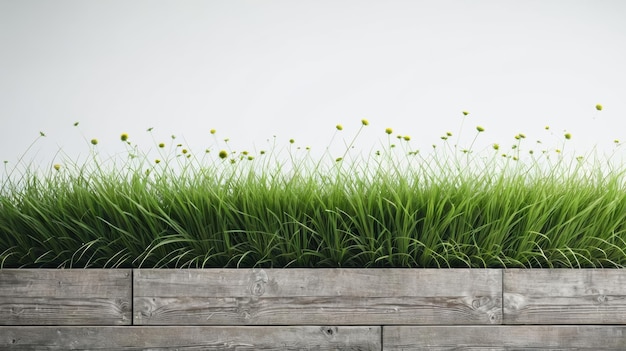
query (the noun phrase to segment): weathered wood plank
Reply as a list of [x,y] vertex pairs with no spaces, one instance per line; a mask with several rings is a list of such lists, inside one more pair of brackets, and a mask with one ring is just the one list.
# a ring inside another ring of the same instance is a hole
[[269,269],[141,270],[134,270],[134,322],[138,325],[296,325],[319,324],[348,325],[415,324],[496,324],[501,322],[501,270],[475,269]]
[[383,327],[383,351],[418,350],[458,350],[565,350],[622,351],[626,349],[626,326],[605,326],[591,325],[569,326],[547,326],[395,326]]
[[578,270],[564,269],[513,269],[503,271],[503,298],[504,324],[626,324],[626,271],[611,269],[582,269]]
[[0,325],[130,325],[132,321],[132,271],[128,269],[95,269],[71,270],[49,269],[1,269],[0,274]]
[[274,327],[249,326],[237,327],[198,327],[194,326],[170,327],[0,327],[0,350],[135,350],[263,350],[349,350],[376,351],[381,350],[381,327],[326,326]]

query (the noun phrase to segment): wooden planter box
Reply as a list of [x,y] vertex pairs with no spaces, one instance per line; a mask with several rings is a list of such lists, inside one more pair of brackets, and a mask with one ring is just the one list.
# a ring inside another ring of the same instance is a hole
[[222,350],[239,349],[262,350],[433,350],[483,349],[498,350],[540,349],[626,350],[626,272],[618,269],[249,269],[96,269],[90,270],[0,269],[0,350],[82,349],[133,350]]

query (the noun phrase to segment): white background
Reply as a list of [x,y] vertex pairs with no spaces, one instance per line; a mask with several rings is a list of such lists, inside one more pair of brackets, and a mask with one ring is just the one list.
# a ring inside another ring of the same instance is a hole
[[[267,148],[266,140],[275,136],[277,144],[286,146],[292,137],[297,145],[325,149],[340,122],[344,127],[334,143],[349,142],[365,117],[371,122],[359,139],[362,146],[376,148],[387,126],[411,138],[411,149],[428,149],[446,131],[457,133],[464,109],[470,112],[465,122],[467,139],[473,138],[476,124],[487,129],[478,142],[487,147],[494,141],[507,146],[522,131],[531,145],[537,139],[559,144],[565,131],[572,133],[577,150],[584,151],[595,145],[610,150],[614,140],[626,138],[626,1],[534,0],[515,1],[499,0],[360,1],[332,0],[225,0],[201,1],[179,0],[0,0],[0,159],[14,165],[41,130],[48,135],[37,142],[22,161],[49,166],[64,156],[72,158],[90,152],[89,139],[99,139],[98,153],[113,154],[125,150],[118,135],[128,132],[131,141],[146,149],[154,148],[155,142],[171,142],[170,134],[195,151],[222,147],[221,140],[228,137],[234,150]],[[603,103],[604,111],[595,111],[595,104]],[[153,126],[152,136],[145,130]],[[208,132],[216,128],[215,138]]]

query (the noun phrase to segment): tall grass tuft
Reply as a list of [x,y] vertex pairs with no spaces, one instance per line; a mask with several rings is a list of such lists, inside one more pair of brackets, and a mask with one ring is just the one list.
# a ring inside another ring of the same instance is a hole
[[359,128],[339,155],[328,150],[317,159],[307,149],[275,147],[255,154],[210,147],[202,155],[178,146],[165,151],[163,143],[157,143],[158,159],[152,159],[121,134],[131,157],[101,161],[95,149],[96,139],[91,140],[92,156],[84,163],[63,162],[42,173],[33,167],[6,169],[0,196],[0,267],[386,267],[624,267],[626,263],[626,193],[623,167],[596,156],[569,158],[562,150],[531,153],[524,149],[523,134],[517,135],[514,147],[505,152],[497,145],[481,151],[474,150],[475,141],[486,128],[476,127],[471,147],[464,149],[451,141],[452,133],[445,134],[431,153],[412,149],[409,135],[394,139],[391,128],[386,128],[387,142],[371,153],[357,153],[351,149],[363,128],[373,128],[363,119]]

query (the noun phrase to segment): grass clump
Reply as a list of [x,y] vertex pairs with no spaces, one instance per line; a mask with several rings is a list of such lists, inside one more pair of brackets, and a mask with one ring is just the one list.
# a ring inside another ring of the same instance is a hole
[[[56,162],[49,172],[39,172],[28,166],[20,173],[6,168],[0,196],[0,267],[562,267],[623,267],[626,263],[626,194],[623,181],[624,169],[598,157],[568,158],[562,150],[572,137],[568,132],[557,150],[525,150],[524,133],[517,134],[509,151],[496,142],[478,153],[473,149],[477,138],[486,129],[479,125],[468,149],[451,142],[452,133],[446,132],[430,153],[412,149],[409,135],[394,137],[392,128],[381,129],[388,141],[369,154],[356,153],[351,149],[363,128],[372,128],[365,118],[351,140],[339,155],[328,150],[319,158],[313,157],[309,148],[296,148],[292,138],[285,149],[275,147],[260,152],[234,151],[216,142],[199,155],[179,144],[165,151],[165,143],[156,143],[157,157],[141,152],[125,132],[119,138],[126,144],[130,158],[101,162],[96,151],[97,139],[89,141],[93,156],[84,163]],[[335,134],[345,128],[337,124]]]

